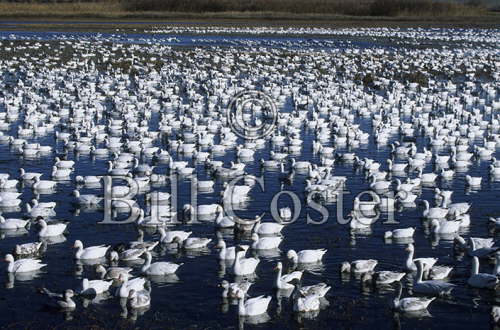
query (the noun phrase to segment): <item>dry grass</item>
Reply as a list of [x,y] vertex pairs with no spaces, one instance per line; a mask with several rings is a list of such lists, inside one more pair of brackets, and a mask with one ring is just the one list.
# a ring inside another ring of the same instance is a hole
[[487,11],[484,7],[453,3],[436,2],[432,0],[185,0],[108,0],[95,2],[74,2],[54,3],[0,2],[0,17],[47,18],[51,17],[60,18],[203,18],[244,18],[255,19],[314,18],[327,19],[333,16],[375,17],[453,17],[485,15]]
[[97,2],[93,3],[89,2],[73,3],[22,3],[0,2],[0,16],[9,17],[123,17],[130,13],[123,9],[123,5],[118,1],[107,1],[103,2]]

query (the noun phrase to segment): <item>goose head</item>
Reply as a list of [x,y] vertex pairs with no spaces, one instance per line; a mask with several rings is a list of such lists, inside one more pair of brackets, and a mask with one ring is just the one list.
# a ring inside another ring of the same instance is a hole
[[296,263],[298,260],[298,255],[295,250],[289,250],[287,253],[287,258],[292,262]]
[[274,268],[275,273],[276,272],[281,271],[283,267],[282,262],[278,262]]
[[351,271],[351,265],[348,261],[344,261],[345,262],[342,262],[340,271],[342,272],[340,273],[350,273]]
[[73,247],[74,248],[83,249],[83,243],[79,240],[75,240]]

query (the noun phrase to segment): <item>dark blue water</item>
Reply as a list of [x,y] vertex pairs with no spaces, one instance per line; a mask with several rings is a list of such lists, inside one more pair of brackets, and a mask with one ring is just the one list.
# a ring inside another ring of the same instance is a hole
[[[421,207],[399,210],[395,216],[398,225],[384,225],[385,215],[373,227],[371,233],[351,233],[347,225],[341,225],[336,221],[337,203],[326,203],[330,215],[325,225],[306,224],[306,214],[318,220],[320,215],[306,206],[304,188],[306,176],[298,172],[293,183],[282,186],[278,170],[262,170],[257,162],[260,158],[269,159],[269,152],[279,148],[268,141],[264,148],[258,150],[254,157],[256,161],[247,163],[245,170],[255,176],[264,175],[265,190],[253,187],[247,209],[237,212],[243,217],[252,217],[266,211],[264,219],[271,220],[269,209],[272,197],[282,189],[298,194],[303,206],[298,220],[283,230],[284,239],[278,256],[262,256],[255,283],[250,290],[249,295],[273,294],[274,267],[278,260],[285,258],[286,250],[328,248],[322,267],[304,275],[303,285],[325,282],[333,287],[327,297],[331,304],[313,320],[298,320],[291,311],[291,301],[273,298],[269,312],[272,320],[256,328],[372,328],[470,328],[489,329],[490,309],[499,300],[493,292],[468,288],[466,284],[470,268],[470,259],[454,253],[451,240],[435,240],[423,230]],[[72,182],[60,182],[54,194],[40,196],[40,201],[56,201],[57,218],[71,221],[64,241],[49,246],[43,260],[48,266],[33,279],[11,278],[4,273],[1,278],[0,297],[0,324],[15,327],[92,326],[113,327],[192,328],[233,328],[239,326],[236,306],[223,306],[218,285],[223,279],[233,280],[229,270],[222,269],[216,257],[218,252],[212,245],[209,252],[199,254],[155,249],[154,261],[163,260],[184,263],[175,277],[159,283],[152,282],[152,307],[136,320],[121,317],[122,309],[115,298],[92,302],[77,298],[78,308],[72,313],[58,313],[45,307],[46,297],[36,293],[36,288],[44,286],[58,292],[69,288],[78,289],[83,277],[96,278],[93,267],[80,265],[73,259],[73,242],[77,239],[83,240],[85,246],[125,243],[136,239],[137,231],[133,225],[114,226],[97,225],[104,215],[102,211],[78,210],[73,204],[71,193],[75,187]],[[403,270],[406,258],[405,245],[385,244],[383,237],[384,231],[411,226],[417,228],[414,238],[418,256],[438,257],[440,264],[454,265],[455,269],[450,281],[458,285],[451,298],[438,299],[428,308],[433,317],[413,318],[395,314],[389,310],[387,301],[394,295],[391,290],[362,289],[358,280],[341,277],[339,270],[341,261],[373,258],[379,261],[378,270]],[[467,191],[463,174],[457,173],[452,182],[436,186],[454,191],[453,202],[467,201],[472,203],[470,229],[463,231],[461,236],[488,237],[487,217],[499,215],[500,183],[489,179],[487,161],[476,161],[467,174],[484,177],[480,191]],[[57,143],[53,134],[28,140],[55,147],[55,153],[30,161],[14,154],[7,144],[0,145],[0,173],[8,173],[18,178],[18,169],[22,167],[28,172],[42,172],[49,179],[55,154],[62,154],[62,145]],[[368,189],[369,185],[363,173],[348,163],[337,162],[333,174],[347,176],[347,189],[341,211],[345,217],[352,208],[352,201],[355,196]],[[95,158],[69,152],[66,158],[77,161],[73,175],[105,175],[107,158]],[[0,251],[3,255],[12,250],[16,244],[38,240],[36,224],[29,231],[1,234]],[[384,164],[391,152],[388,146],[378,146],[371,141],[354,150],[360,158],[372,158]],[[303,152],[294,158],[319,163],[319,156],[312,153],[313,131],[303,127],[301,134],[303,141]],[[178,225],[177,229],[193,231],[193,236],[216,239],[216,231],[210,221],[193,225]],[[217,180],[214,193],[197,195],[199,205],[219,202],[223,181]],[[190,182],[180,179],[178,189],[178,209],[190,201]],[[196,169],[196,174],[200,180],[211,178],[204,165],[169,150],[175,158],[188,160]],[[233,234],[223,233],[228,247],[238,243],[249,243],[248,238],[235,238]],[[433,201],[433,187],[423,187],[419,199]],[[32,200],[34,196],[30,187],[21,187],[23,204]],[[230,150],[224,155],[213,158],[228,163],[235,159],[235,150]],[[364,132],[372,132],[370,120],[356,118]],[[158,163],[154,173],[167,174],[167,165]],[[145,240],[160,238],[153,229],[147,232]],[[158,130],[157,115],[150,122],[150,130]],[[420,150],[426,143],[426,139],[419,137],[416,142]],[[150,190],[172,191],[168,184]],[[10,217],[23,216],[23,211],[5,213]],[[81,193],[102,193],[102,190],[83,189]],[[144,195],[138,195],[136,200],[144,208]],[[289,100],[279,111],[291,111]],[[481,272],[490,272],[491,266],[482,264]],[[292,203],[284,197],[279,203],[283,206]],[[431,172],[434,168],[429,163],[423,173]],[[10,135],[15,134],[16,125],[11,125]],[[136,267],[134,274],[140,275],[140,266]],[[154,145],[167,148],[158,140]],[[399,140],[399,136],[393,135],[391,141]],[[348,150],[341,148],[337,151],[341,153]]]

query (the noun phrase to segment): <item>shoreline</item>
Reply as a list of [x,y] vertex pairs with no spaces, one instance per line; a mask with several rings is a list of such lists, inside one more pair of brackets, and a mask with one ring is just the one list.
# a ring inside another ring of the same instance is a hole
[[0,30],[61,30],[103,30],[121,28],[127,29],[144,28],[165,25],[216,25],[229,26],[233,25],[260,26],[293,26],[302,27],[359,28],[384,27],[399,28],[483,28],[496,29],[500,28],[500,13],[484,16],[452,17],[420,17],[416,16],[404,17],[371,17],[316,15],[302,15],[298,17],[287,15],[272,18],[265,16],[255,16],[241,17],[220,13],[219,15],[209,16],[202,15],[196,17],[188,15],[184,16],[180,15],[151,17],[144,16],[124,17],[91,17],[75,15],[71,17],[67,16],[24,16],[0,15]]

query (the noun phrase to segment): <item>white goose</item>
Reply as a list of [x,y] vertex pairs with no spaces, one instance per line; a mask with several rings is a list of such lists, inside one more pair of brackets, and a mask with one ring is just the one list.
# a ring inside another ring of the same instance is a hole
[[159,262],[151,263],[152,257],[151,252],[146,252],[146,263],[142,266],[141,270],[143,274],[153,276],[163,276],[175,274],[176,270],[183,264],[177,264],[169,262]]
[[433,219],[431,222],[431,231],[435,234],[452,234],[456,233],[460,230],[461,222],[459,221],[452,221]]
[[44,243],[42,242],[34,242],[30,243],[16,244],[15,249],[15,253],[14,254],[19,257],[20,256],[34,255],[38,254],[43,251]]
[[447,208],[442,208],[438,207],[430,208],[429,203],[426,199],[421,202],[424,204],[425,209],[423,213],[423,217],[430,219],[441,219],[445,218],[449,211]]
[[[372,281],[376,285],[381,285],[379,286],[389,285],[393,283],[401,281],[401,280],[406,274],[406,273],[390,271],[379,271],[372,274],[368,273],[363,274],[366,279],[369,280],[371,276]],[[361,280],[365,281],[364,277]]]
[[486,273],[479,273],[479,261],[478,257],[474,256],[472,258],[472,264],[471,275],[467,281],[468,285],[477,288],[481,288],[494,289],[499,281],[498,276]]
[[282,237],[277,236],[267,237],[259,237],[259,235],[255,232],[254,232],[251,237],[252,241],[252,245],[251,246],[253,250],[264,250],[277,249],[281,243],[282,241]]
[[66,223],[60,223],[52,224],[48,225],[45,220],[39,218],[38,222],[41,227],[41,229],[39,233],[39,237],[43,238],[46,237],[50,237],[62,235],[66,229],[68,224]]
[[22,168],[19,169],[20,173],[20,178],[23,180],[28,181],[32,181],[36,179],[36,178],[40,178],[42,175],[42,173],[32,172],[24,172],[26,171]]
[[81,292],[79,292],[83,295],[98,295],[108,291],[111,286],[113,282],[111,281],[97,280],[93,280],[89,281],[86,277],[82,281],[82,285]]
[[283,290],[289,290],[294,288],[294,284],[289,283],[294,280],[299,280],[302,278],[303,272],[299,271],[295,271],[289,274],[282,275],[282,270],[283,266],[281,262],[278,262],[274,270],[278,273],[277,274],[275,282],[275,288]]
[[129,277],[124,274],[119,274],[119,279],[122,283],[119,288],[116,292],[116,295],[120,297],[121,298],[126,298],[128,297],[131,290],[139,291],[145,289],[144,284],[145,286],[146,280],[143,278],[135,278],[131,280],[127,279]]
[[423,268],[424,271],[428,271],[437,262],[437,258],[413,258],[414,256],[415,248],[413,244],[408,244],[405,250],[409,253],[408,254],[406,261],[406,265],[405,266],[408,271],[417,271],[417,267],[416,263],[419,262],[422,264]]
[[245,281],[230,283],[226,280],[223,280],[220,286],[224,289],[222,293],[222,297],[225,298],[237,299],[237,297],[240,292],[244,295],[246,295],[249,289],[252,285],[253,283],[249,281]]
[[129,267],[110,267],[107,269],[102,265],[97,265],[96,268],[96,273],[101,275],[101,279],[113,280],[117,280],[119,279],[121,274],[122,274],[127,277],[130,277],[130,273],[133,269]]
[[375,268],[378,263],[378,261],[373,259],[368,259],[366,260],[357,260],[350,263],[346,261],[341,264],[341,272],[344,273],[354,272],[359,274],[373,271],[374,267]]
[[184,240],[183,241],[180,237],[176,237],[173,242],[178,244],[178,247],[180,247],[186,250],[200,250],[205,249],[209,246],[207,245],[213,240],[209,238],[195,237],[189,237]]
[[0,214],[0,230],[14,230],[23,228],[27,227],[30,223],[29,220],[26,220],[14,218],[10,218],[6,219],[2,216]]
[[92,246],[85,248],[83,247],[83,243],[79,240],[75,240],[74,245],[73,247],[77,249],[76,253],[75,254],[75,259],[86,260],[97,259],[104,258],[110,246],[101,245],[99,246]]
[[440,296],[450,294],[453,289],[454,289],[455,285],[450,283],[445,282],[438,280],[431,280],[423,281],[422,278],[424,270],[421,261],[417,260],[415,263],[417,268],[417,275],[414,280],[412,290],[417,293],[423,293],[421,294]]
[[237,297],[239,301],[238,306],[238,312],[239,316],[257,316],[266,313],[270,302],[272,298],[271,296],[264,296],[264,295],[252,298],[245,300],[245,295],[241,291],[237,293]]
[[472,187],[477,187],[481,186],[482,178],[483,177],[473,177],[469,175],[466,175],[465,178],[467,184]]
[[255,223],[255,227],[254,225],[253,231],[259,235],[279,235],[281,231],[284,227],[285,226],[278,223],[270,222],[261,223],[260,221]]
[[119,259],[125,261],[134,261],[139,259],[147,250],[146,248],[133,248],[122,251],[119,255]]
[[235,260],[233,266],[233,273],[237,276],[249,275],[254,273],[260,261],[258,258],[245,258],[244,256],[247,251],[242,248],[237,247],[236,251],[236,255]]
[[40,180],[40,177],[36,177],[35,180],[34,184],[32,186],[33,190],[38,191],[46,191],[54,189],[56,187],[57,183],[56,181],[48,180]]
[[316,294],[311,294],[309,295],[303,296],[299,296],[294,299],[293,308],[294,312],[303,313],[313,312],[319,310],[321,306],[319,299],[320,297]]
[[22,273],[33,272],[38,270],[46,266],[46,264],[41,264],[41,260],[28,258],[24,259],[20,259],[15,261],[13,256],[10,254],[5,255],[5,260],[8,264],[7,268],[7,272],[12,273]]
[[426,310],[432,301],[436,299],[436,297],[426,298],[428,297],[413,297],[401,298],[402,290],[402,286],[399,282],[398,287],[398,293],[395,297],[392,302],[392,306],[391,307],[400,312],[416,312]]
[[141,290],[137,291],[133,289],[131,289],[127,298],[128,298],[128,302],[129,306],[133,309],[138,309],[147,308],[151,303],[151,298],[150,294],[148,290]]
[[233,228],[235,225],[235,221],[229,216],[224,216],[224,214],[222,210],[219,210],[217,216],[217,217],[215,220],[215,224],[217,228]]
[[75,197],[78,204],[86,206],[95,205],[99,204],[103,199],[103,198],[93,194],[83,194],[85,195],[80,194],[79,190],[74,189],[73,193],[74,197]]
[[186,240],[192,233],[193,232],[177,231],[167,231],[162,227],[161,226],[158,230],[161,236],[160,237],[160,242],[166,244],[174,243],[174,239],[178,238],[182,241]]
[[414,234],[416,228],[410,227],[406,228],[396,229],[392,231],[386,231],[384,234],[384,238],[387,239],[392,238],[397,239],[408,238],[412,238]]
[[294,250],[289,250],[287,253],[287,257],[292,263],[297,264],[304,264],[317,263],[321,262],[323,257],[326,253],[328,249],[318,249],[314,250],[310,249],[308,250],[302,250],[298,252]]
[[[216,248],[219,248],[220,250],[218,255],[220,260],[234,260],[236,257],[236,252],[237,246],[227,247],[225,241],[221,238],[220,238],[217,243]],[[239,247],[247,251],[249,247],[248,245],[240,245]]]
[[51,292],[45,288],[42,288],[40,292],[46,295],[51,299],[52,305],[63,310],[68,311],[73,310],[76,308],[76,304],[72,298],[73,298],[75,294],[74,294],[73,290],[69,289],[68,289],[62,294],[55,293]]

